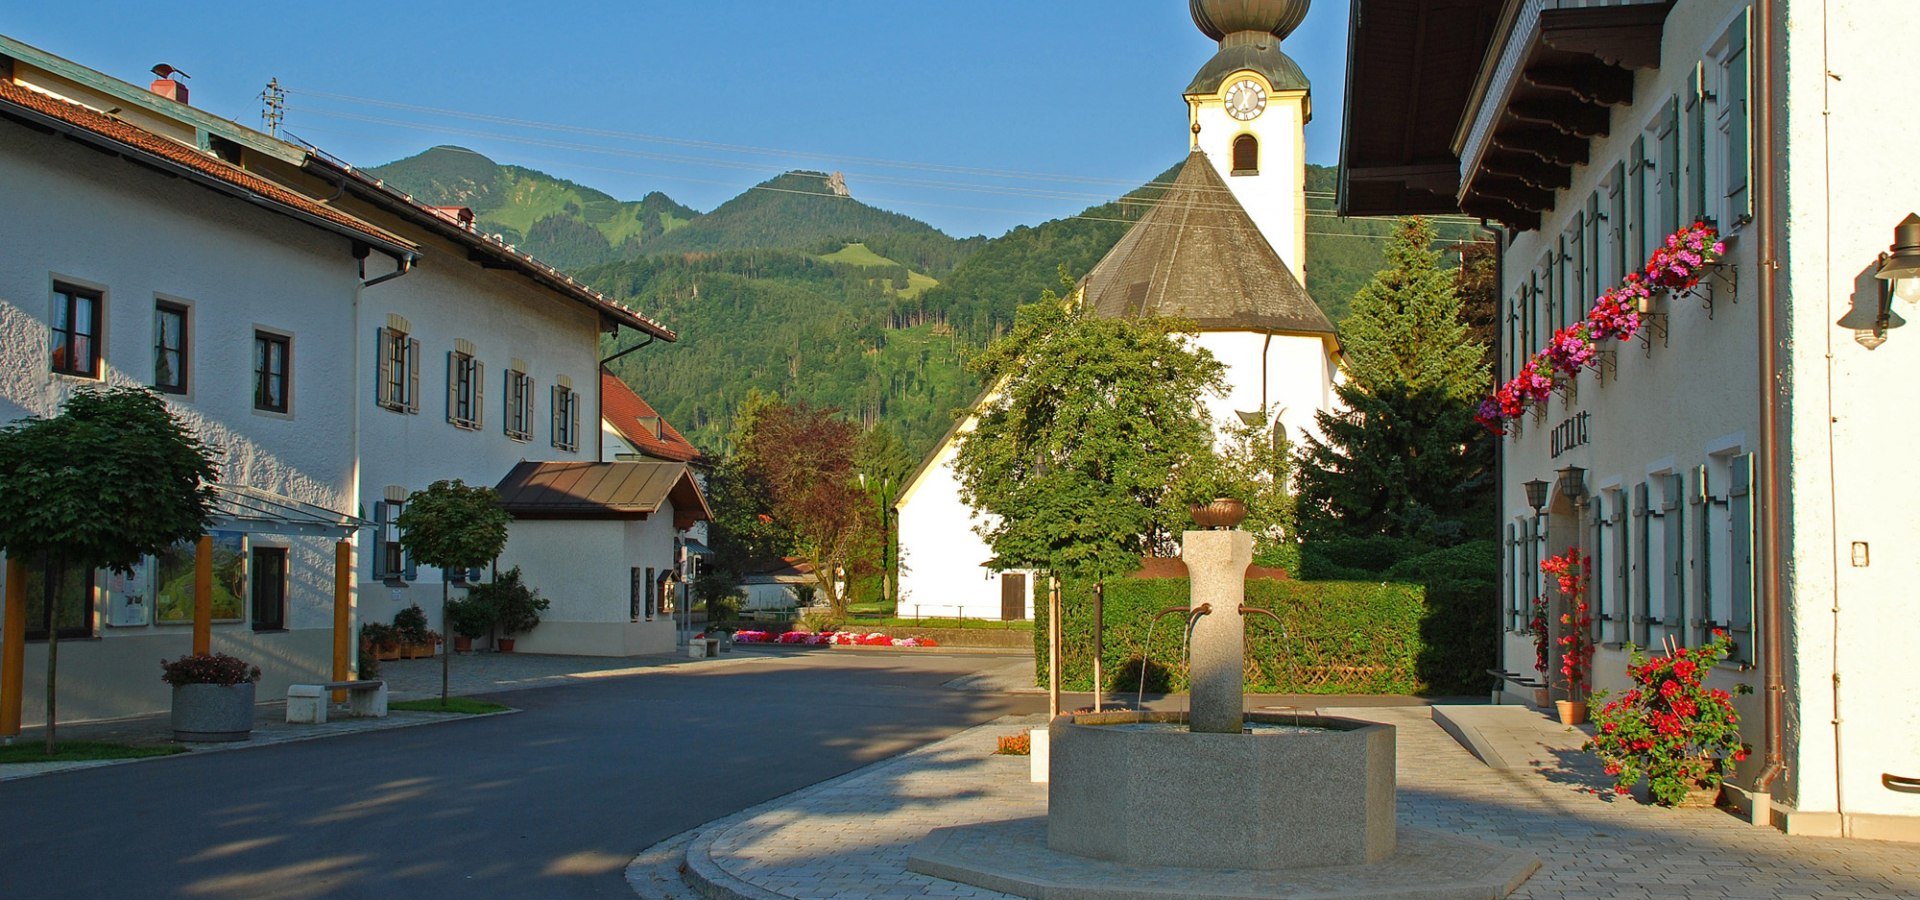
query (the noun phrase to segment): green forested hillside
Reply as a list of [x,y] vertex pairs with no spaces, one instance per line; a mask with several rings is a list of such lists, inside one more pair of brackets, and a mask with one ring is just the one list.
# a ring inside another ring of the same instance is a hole
[[455,146],[442,146],[374,169],[369,173],[429,204],[472,207],[483,230],[499,234],[523,250],[558,267],[569,270],[653,252],[653,243],[700,215],[656,191],[637,201],[621,201],[597,190],[527,168],[498,164],[478,152]]
[[[656,192],[632,203],[531,169],[499,164],[463,148],[439,147],[373,170],[379,177],[435,205],[470,205],[484,227],[648,312],[679,332],[682,338],[621,358],[618,372],[696,443],[717,450],[748,390],[774,391],[819,405],[839,407],[863,422],[887,422],[917,455],[926,451],[978,389],[962,364],[968,352],[1006,328],[1017,306],[1058,285],[1061,273],[1076,279],[1089,271],[1151,203],[1178,166],[1124,197],[1069,217],[1014,229],[998,237],[955,239],[920,221],[840,196],[824,174],[789,171],[702,215]],[[1352,294],[1381,267],[1390,221],[1333,218],[1333,169],[1308,166],[1307,288],[1336,323],[1344,317]],[[1446,239],[1465,236],[1456,226],[1440,230]]]

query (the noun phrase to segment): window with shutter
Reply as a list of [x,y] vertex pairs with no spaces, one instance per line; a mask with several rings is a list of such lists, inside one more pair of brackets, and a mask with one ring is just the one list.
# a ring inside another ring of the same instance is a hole
[[1713,92],[1716,134],[1720,152],[1713,155],[1719,169],[1715,186],[1725,216],[1723,226],[1729,229],[1752,218],[1750,190],[1751,160],[1749,149],[1752,122],[1749,100],[1751,93],[1751,66],[1748,51],[1751,23],[1750,12],[1743,11],[1739,19],[1716,43],[1709,53],[1717,90]]
[[419,409],[420,363],[420,341],[412,338],[405,339],[407,376],[406,383],[405,410],[409,413],[417,413]]
[[1715,215],[1708,203],[1707,164],[1709,139],[1706,124],[1707,95],[1705,65],[1701,63],[1695,66],[1689,77],[1685,106],[1686,133],[1685,138],[1686,153],[1685,175],[1687,208],[1685,214],[1690,219],[1704,219]]
[[1680,228],[1682,182],[1681,177],[1681,141],[1678,100],[1674,98],[1663,110],[1658,119],[1658,152],[1656,173],[1659,192],[1658,227],[1652,234],[1653,240],[1660,241]]
[[1503,609],[1506,630],[1515,631],[1519,629],[1518,614],[1519,585],[1516,577],[1520,552],[1520,542],[1518,536],[1518,526],[1514,523],[1507,523],[1505,527],[1504,549],[1505,573],[1503,580]]
[[1626,643],[1630,638],[1631,613],[1629,609],[1631,592],[1630,583],[1632,568],[1632,546],[1629,525],[1628,497],[1624,491],[1614,490],[1612,498],[1612,517],[1611,522],[1613,546],[1611,578],[1612,582],[1614,616],[1607,638],[1614,643]]
[[550,444],[556,448],[562,446],[563,431],[562,418],[565,403],[564,390],[561,386],[556,385],[550,389]]
[[470,387],[472,395],[470,402],[471,421],[469,426],[476,431],[484,426],[484,389],[485,379],[483,362],[475,359],[471,361]]
[[1710,572],[1713,561],[1710,525],[1713,515],[1713,502],[1710,494],[1707,467],[1703,465],[1693,468],[1688,493],[1688,505],[1692,508],[1687,535],[1689,558],[1686,580],[1689,618],[1686,624],[1687,641],[1692,644],[1703,643],[1713,607]]
[[1663,541],[1661,574],[1663,578],[1661,617],[1664,635],[1685,642],[1688,607],[1686,592],[1686,526],[1682,475],[1670,474],[1660,478],[1662,496],[1660,521]]
[[1628,163],[1629,178],[1627,222],[1629,253],[1629,271],[1640,267],[1650,254],[1650,228],[1648,199],[1653,175],[1647,152],[1647,143],[1644,135],[1634,141]]
[[448,370],[447,415],[448,421],[458,427],[469,430],[477,430],[481,425],[483,371],[480,363],[472,354],[464,350],[456,349],[448,354]]
[[1627,182],[1624,164],[1617,163],[1608,176],[1607,183],[1609,212],[1608,237],[1611,265],[1608,275],[1608,283],[1613,284],[1623,279],[1632,269],[1629,251],[1630,232]]
[[458,426],[463,426],[469,419],[463,408],[463,381],[468,374],[460,354],[450,350],[447,356],[447,421]]
[[1606,519],[1603,499],[1598,499],[1588,504],[1589,518],[1587,523],[1590,570],[1589,593],[1590,601],[1597,609],[1598,614],[1592,617],[1588,637],[1590,641],[1599,641],[1604,628],[1607,596],[1604,575],[1608,554],[1605,541]]
[[387,554],[387,526],[388,510],[386,501],[376,501],[374,505],[374,523],[371,559],[371,578],[375,580],[383,579],[388,575]]

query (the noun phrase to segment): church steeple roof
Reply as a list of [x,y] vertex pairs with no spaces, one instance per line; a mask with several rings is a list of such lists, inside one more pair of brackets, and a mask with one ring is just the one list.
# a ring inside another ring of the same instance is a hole
[[1084,279],[1082,302],[1099,315],[1118,318],[1151,315],[1185,318],[1206,331],[1254,331],[1333,336],[1335,328],[1235,198],[1204,153],[1195,150],[1164,194]]
[[1220,90],[1224,79],[1236,71],[1247,70],[1259,72],[1276,91],[1310,90],[1310,83],[1299,65],[1280,49],[1280,42],[1300,25],[1307,14],[1311,0],[1190,0],[1190,13],[1197,27],[1205,34],[1219,43],[1219,51],[1197,72],[1185,92],[1189,95],[1210,93]]

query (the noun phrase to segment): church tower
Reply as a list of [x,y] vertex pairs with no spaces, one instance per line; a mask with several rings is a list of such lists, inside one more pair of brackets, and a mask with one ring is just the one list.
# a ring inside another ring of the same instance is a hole
[[1218,52],[1200,69],[1184,92],[1189,110],[1190,149],[1203,151],[1226,185],[1291,271],[1305,282],[1304,129],[1312,114],[1310,83],[1298,65],[1280,49],[1280,42],[1304,20],[1311,0],[1190,0],[1191,16],[1200,30],[1219,44]]

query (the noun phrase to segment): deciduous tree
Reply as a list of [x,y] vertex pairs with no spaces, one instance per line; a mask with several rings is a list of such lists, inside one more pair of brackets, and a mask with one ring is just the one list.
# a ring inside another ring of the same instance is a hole
[[74,393],[57,417],[24,419],[0,429],[0,547],[11,559],[44,566],[48,637],[46,753],[55,753],[58,632],[64,621],[58,602],[63,574],[72,568],[87,571],[104,568],[128,574],[146,557],[205,534],[211,520],[218,471],[213,452],[174,415],[157,395],[136,387]]
[[861,439],[859,426],[838,416],[837,410],[774,401],[759,409],[746,424],[738,452],[741,473],[763,490],[769,523],[781,533],[792,553],[813,566],[813,576],[836,621],[845,617],[848,599],[841,576],[850,579],[875,562],[880,534],[877,507],[858,483],[855,462]]
[[[510,515],[501,507],[498,493],[490,487],[466,485],[461,479],[436,481],[424,489],[413,492],[408,498],[396,523],[401,531],[401,543],[410,557],[442,569],[442,621],[445,628],[449,585],[454,574],[489,564],[499,556],[507,543]],[[443,649],[442,704],[449,698],[451,644]]]

